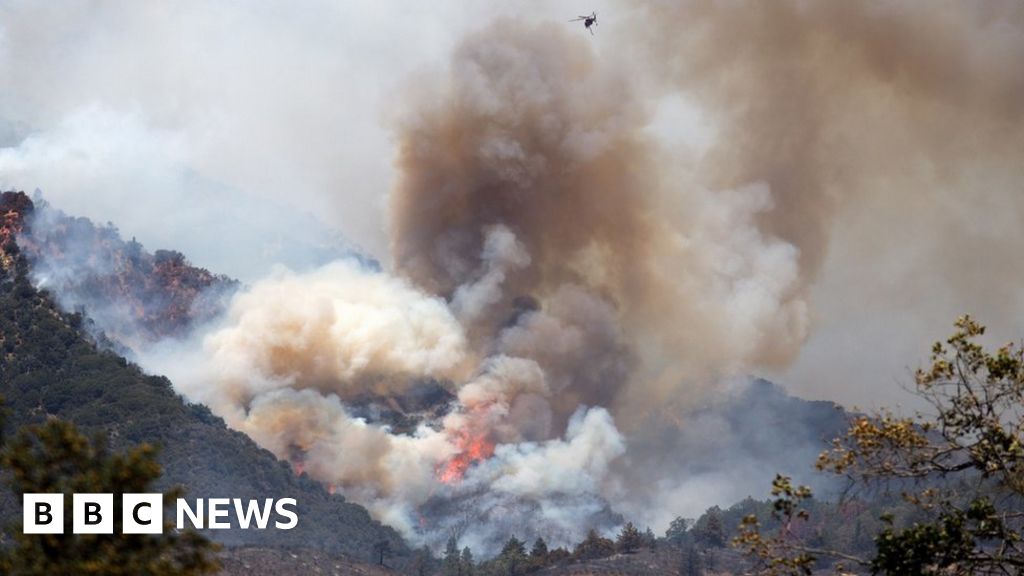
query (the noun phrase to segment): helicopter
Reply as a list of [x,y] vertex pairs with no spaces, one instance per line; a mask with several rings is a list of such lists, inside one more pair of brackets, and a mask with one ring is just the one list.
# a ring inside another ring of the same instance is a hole
[[594,33],[592,27],[597,25],[597,11],[588,16],[580,16],[569,21],[572,22],[583,21],[586,28],[593,36]]

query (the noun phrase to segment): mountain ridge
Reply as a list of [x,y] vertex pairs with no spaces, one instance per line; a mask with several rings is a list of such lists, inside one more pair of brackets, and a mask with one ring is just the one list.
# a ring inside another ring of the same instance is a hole
[[[94,325],[92,306],[59,304],[52,291],[36,286],[42,278],[32,270],[50,250],[67,263],[69,238],[86,237],[91,250],[105,251],[97,267],[84,269],[92,279],[66,285],[82,294],[95,290],[89,301],[125,298],[130,307],[155,295],[154,314],[130,317],[144,327],[134,335],[148,341],[181,335],[217,314],[222,308],[194,308],[206,288],[225,289],[227,295],[239,286],[229,278],[192,266],[182,254],[171,251],[146,252],[137,242],[121,240],[112,224],[104,227],[53,211],[62,220],[57,233],[39,234],[30,229],[38,207],[25,194],[6,192],[0,196],[0,320],[0,391],[17,414],[13,424],[33,422],[52,416],[66,418],[89,430],[105,432],[117,447],[145,441],[160,444],[165,465],[164,486],[185,485],[188,496],[283,497],[300,492],[300,522],[308,518],[315,524],[301,532],[262,535],[236,530],[210,535],[231,547],[284,550],[306,547],[369,561],[375,543],[388,540],[397,557],[393,565],[408,565],[413,554],[395,531],[372,520],[363,507],[347,502],[259,447],[243,434],[229,429],[204,406],[190,404],[176,394],[167,378],[147,375],[119,352],[131,353],[117,342],[131,331],[116,331],[108,338],[109,324]],[[677,436],[673,452],[686,456],[677,473],[688,477],[708,473],[722,455],[739,446],[747,457],[775,466],[786,453],[792,461],[810,465],[822,442],[845,422],[833,402],[799,400],[768,380],[752,379],[744,387],[723,391],[687,414],[686,428],[667,427],[657,432]],[[452,395],[437,382],[424,382],[407,397],[365,398],[352,405],[357,414],[402,429],[413,429],[419,413],[438,415]],[[0,503],[0,513],[13,513],[11,507]],[[205,300],[223,307],[227,300]],[[766,427],[780,432],[764,435]]]
[[[304,475],[296,475],[289,465],[279,460],[241,433],[231,430],[205,407],[186,402],[164,377],[148,375],[123,357],[99,345],[87,329],[87,321],[80,312],[62,312],[49,292],[37,289],[30,280],[28,259],[14,239],[25,230],[25,217],[32,212],[32,202],[24,194],[7,192],[0,195],[0,215],[4,216],[0,237],[0,389],[9,412],[8,429],[56,417],[72,421],[87,432],[105,434],[115,450],[143,442],[158,445],[164,471],[160,488],[184,485],[187,497],[297,498],[300,525],[289,531],[230,530],[205,532],[213,539],[227,545],[298,546],[341,552],[356,558],[370,559],[374,544],[386,540],[397,557],[407,556],[410,550],[396,531],[373,520],[364,508],[327,491],[323,486]],[[0,499],[0,517],[20,518],[20,509],[10,496]]]

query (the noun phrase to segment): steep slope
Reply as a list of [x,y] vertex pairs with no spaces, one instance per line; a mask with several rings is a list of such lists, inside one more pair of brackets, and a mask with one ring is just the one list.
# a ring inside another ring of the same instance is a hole
[[18,245],[30,264],[30,274],[35,285],[52,289],[64,310],[87,310],[88,314],[109,337],[131,346],[184,335],[192,328],[216,316],[222,309],[224,301],[240,284],[235,280],[192,265],[181,253],[165,250],[148,253],[135,239],[123,241],[114,225],[99,226],[85,218],[69,216],[38,198],[35,202],[21,194],[8,193],[0,208],[6,205],[10,214],[20,216],[23,222],[19,228]]
[[[293,497],[298,500],[299,526],[291,531],[230,530],[206,533],[223,543],[271,546],[313,547],[344,553],[357,558],[370,558],[373,544],[386,539],[398,557],[409,553],[396,532],[372,520],[366,510],[326,491],[320,484],[293,473],[291,468],[241,434],[230,430],[204,407],[186,404],[165,378],[147,375],[118,354],[98,348],[85,329],[82,315],[62,313],[48,292],[36,290],[29,279],[27,260],[14,240],[26,211],[32,206],[22,202],[23,196],[5,193],[0,199],[0,214],[5,225],[0,229],[0,388],[10,414],[9,428],[55,416],[73,421],[87,430],[106,433],[115,448],[145,441],[161,446],[165,485],[184,485],[189,497]],[[0,518],[17,518],[21,509],[8,497],[0,499]]]

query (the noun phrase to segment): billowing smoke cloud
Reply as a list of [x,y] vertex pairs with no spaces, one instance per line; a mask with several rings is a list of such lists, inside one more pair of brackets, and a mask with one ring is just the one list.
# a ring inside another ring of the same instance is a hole
[[[692,182],[667,182],[644,130],[649,120],[646,101],[633,91],[626,71],[597,63],[586,41],[555,25],[528,27],[507,20],[467,38],[456,50],[446,79],[420,95],[400,127],[399,183],[392,197],[393,257],[397,271],[431,292],[450,296],[479,269],[487,227],[500,224],[516,234],[532,258],[529,268],[506,280],[506,302],[495,302],[490,329],[494,331],[512,315],[511,300],[522,295],[544,300],[557,292],[562,300],[572,297],[563,289],[571,284],[582,298],[602,300],[631,343],[644,342],[638,393],[626,394],[627,399],[657,405],[679,392],[683,374],[707,376],[791,359],[806,334],[806,313],[796,248],[760,230],[756,219],[774,206],[770,191],[762,185],[711,193]],[[615,382],[606,377],[597,386],[622,388],[632,384],[626,373]],[[615,391],[605,391],[608,400],[619,400]],[[595,357],[608,349],[592,348]]]
[[[475,318],[502,298],[503,271],[525,267],[531,260],[510,230],[497,225],[486,232],[480,274],[456,290],[451,302],[426,293],[399,278],[367,267],[356,260],[343,260],[301,275],[284,269],[237,294],[220,323],[194,342],[173,342],[143,350],[142,362],[154,370],[170,374],[183,393],[212,407],[226,421],[305,473],[340,490],[407,534],[437,545],[452,531],[464,532],[487,551],[498,545],[513,521],[520,527],[542,522],[536,532],[568,544],[590,525],[613,526],[618,520],[600,494],[608,467],[624,450],[624,441],[605,408],[584,409],[579,403],[554,426],[556,405],[543,365],[528,354],[532,334],[545,335],[553,330],[566,332],[566,356],[551,362],[584,361],[582,327],[563,326],[540,310],[529,310],[502,332],[506,335],[474,351],[468,339]],[[354,416],[347,404],[362,398],[398,396],[422,381],[443,381],[453,388],[454,404],[444,418],[423,420],[414,430],[398,434],[386,423]],[[498,505],[509,512],[500,524],[484,513]],[[571,319],[573,311],[552,310]]]
[[601,495],[606,492],[611,464],[625,453],[626,446],[609,413],[602,408],[580,409],[569,420],[563,440],[498,444],[493,456],[470,470],[458,485],[449,487],[423,504],[421,509],[432,524],[427,528],[438,533],[455,535],[465,544],[482,551],[499,549],[511,533],[529,541],[537,536],[561,545],[578,542],[583,526],[607,530],[621,523],[622,519]]
[[[971,37],[987,28],[985,15],[970,7],[966,24],[937,17],[918,30],[917,11],[867,4],[820,8],[785,2],[751,9],[713,3],[643,7],[631,15],[647,32],[630,50],[647,56],[638,70],[596,60],[587,40],[554,25],[530,26],[508,19],[469,36],[456,47],[449,68],[412,91],[398,121],[398,181],[391,198],[393,271],[430,297],[445,302],[472,352],[473,376],[422,373],[450,381],[457,399],[444,422],[393,440],[434,445],[409,451],[425,481],[402,501],[407,525],[412,504],[437,508],[437,481],[446,501],[470,507],[545,499],[573,522],[549,524],[554,534],[570,523],[599,522],[600,503],[611,497],[636,517],[664,524],[652,501],[632,500],[624,486],[653,485],[672,496],[722,472],[660,464],[660,455],[678,445],[667,430],[698,439],[682,443],[691,454],[704,436],[723,436],[714,417],[695,415],[689,428],[671,419],[698,404],[707,386],[736,374],[784,366],[795,357],[809,332],[811,287],[825,264],[830,230],[839,211],[912,182],[905,199],[944,179],[962,179],[991,164],[1005,173],[1022,138],[1017,114],[1020,81],[987,74],[1005,68],[1020,39],[1003,35],[970,58],[939,67],[930,60],[946,54],[934,36]],[[674,156],[648,130],[658,104],[650,94],[683,93],[716,119],[716,139],[701,157]],[[602,465],[552,477],[544,473],[575,449]],[[876,152],[913,149],[911,166]],[[579,427],[600,415],[604,434],[580,434]],[[392,475],[368,483],[376,489],[405,485]],[[580,406],[606,406],[611,412],[577,413]],[[885,132],[864,134],[863,125],[890,125]],[[738,454],[730,465],[739,470],[753,457]],[[592,437],[604,438],[595,454],[584,448]],[[575,492],[589,495],[570,506],[564,496]],[[630,465],[610,464],[625,453]],[[287,388],[307,389],[301,378]],[[675,34],[684,23],[693,34]]]
[[[366,271],[357,262],[339,261],[308,274],[298,275],[286,272],[260,282],[235,299],[226,316],[227,327],[207,337],[204,346],[218,372],[214,379],[222,385],[215,392],[230,396],[233,402],[244,404],[265,389],[283,386],[318,389],[350,398],[356,392],[367,390],[382,392],[405,385],[414,377],[459,380],[458,371],[467,354],[463,331],[442,300],[422,294],[402,281],[381,273]],[[265,383],[253,377],[265,376]]]
[[[646,62],[640,69],[656,93],[683,94],[706,115],[717,136],[694,169],[711,188],[728,188],[759,180],[769,185],[775,208],[757,215],[760,228],[799,248],[800,275],[824,280],[814,294],[821,331],[788,378],[807,394],[837,396],[856,403],[900,400],[899,385],[933,339],[946,332],[951,318],[968,311],[993,320],[1023,308],[1018,286],[1024,269],[1013,253],[1024,239],[1017,223],[1024,209],[1020,188],[1024,142],[1024,10],[1018,1],[863,2],[650,2],[630,8],[625,28],[644,31],[619,44],[630,62]],[[999,337],[1018,338],[1019,329],[1003,326]]]
[[[760,183],[717,192],[684,183],[664,182],[653,144],[644,131],[649,119],[644,100],[630,90],[624,70],[600,66],[584,40],[552,25],[533,26],[506,20],[468,37],[456,50],[451,66],[430,88],[416,93],[399,125],[399,184],[392,197],[394,275],[341,261],[309,273],[284,272],[256,283],[235,298],[221,326],[206,334],[187,369],[161,365],[190,397],[207,402],[230,423],[313,477],[336,486],[409,534],[437,543],[453,530],[491,550],[509,530],[541,535],[567,545],[594,526],[608,530],[621,520],[605,499],[619,490],[609,471],[629,445],[614,420],[637,426],[653,405],[662,410],[683,406],[698,397],[682,391],[703,387],[712,379],[791,357],[804,336],[806,311],[796,248],[760,230],[756,217],[772,208],[771,191]],[[454,396],[448,414],[405,433],[354,416],[346,405],[362,397],[401,394],[423,379],[445,382]],[[671,209],[675,195],[687,198],[687,214]],[[496,523],[492,510],[505,511]]]
[[1016,65],[1023,51],[1020,3],[1003,0],[982,5],[952,1],[936,4],[879,2],[746,4],[702,1],[682,3],[650,3],[638,8],[635,23],[650,31],[637,40],[665,90],[683,90],[716,116],[719,142],[702,166],[709,179],[726,188],[763,180],[771,187],[778,206],[764,220],[765,227],[800,248],[803,270],[814,275],[823,263],[834,207],[864,193],[899,196],[933,193],[920,184],[895,191],[883,185],[898,177],[929,178],[913,169],[934,170],[941,188],[953,188],[965,168],[978,168],[980,163],[1006,168],[1020,151],[1024,75]]
[[513,233],[503,226],[495,226],[486,231],[481,257],[483,269],[473,283],[460,285],[452,297],[452,306],[457,315],[464,324],[472,326],[477,324],[503,300],[503,287],[509,274],[526,267],[530,264],[530,257]]
[[[446,68],[422,73],[403,93],[394,123],[397,171],[390,201],[391,263],[382,271],[344,260],[307,272],[281,271],[237,294],[222,322],[173,352],[154,347],[141,355],[147,368],[167,373],[188,397],[208,403],[233,426],[320,481],[333,485],[409,535],[435,545],[453,532],[487,550],[509,533],[546,535],[555,545],[576,540],[592,525],[608,530],[621,520],[616,511],[661,529],[670,517],[749,495],[763,483],[743,483],[741,473],[808,460],[820,430],[789,429],[790,406],[763,392],[723,401],[715,387],[751,372],[785,369],[796,358],[813,327],[812,303],[863,334],[914,304],[944,324],[968,295],[992,310],[1019,309],[1021,180],[1024,133],[1024,10],[1015,2],[916,4],[878,2],[810,3],[784,0],[767,3],[696,2],[624,5],[596,39],[559,25],[504,18],[460,39]],[[425,383],[446,388],[446,406],[401,423],[364,416],[353,407],[368,398],[382,405]],[[658,136],[667,101],[684,101],[714,126],[702,147],[680,149]],[[831,359],[849,349],[844,325],[833,326],[817,360],[798,362],[805,374],[824,376],[820,389],[840,389],[864,370],[865,359],[836,375]],[[885,320],[862,320],[862,306],[882,309]],[[14,168],[33,147],[0,158]],[[937,330],[910,341],[921,347]]]

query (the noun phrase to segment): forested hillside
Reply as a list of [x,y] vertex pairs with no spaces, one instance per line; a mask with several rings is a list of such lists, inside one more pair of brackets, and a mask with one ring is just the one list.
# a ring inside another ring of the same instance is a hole
[[[300,520],[297,528],[289,531],[230,530],[206,532],[211,537],[229,545],[241,544],[314,547],[364,558],[371,558],[375,545],[386,540],[394,556],[408,555],[407,547],[395,531],[372,520],[365,509],[327,491],[318,483],[293,473],[291,468],[241,434],[230,430],[204,407],[187,404],[163,377],[146,375],[136,366],[112,352],[102,350],[91,340],[82,315],[61,313],[48,292],[35,290],[29,279],[27,263],[14,242],[17,224],[11,203],[20,197],[6,193],[0,202],[4,233],[0,240],[0,390],[6,402],[9,429],[54,417],[70,420],[89,432],[105,434],[115,448],[146,442],[160,446],[164,485],[183,485],[188,497],[297,498]],[[7,495],[0,499],[0,518],[20,518],[20,505]]]

